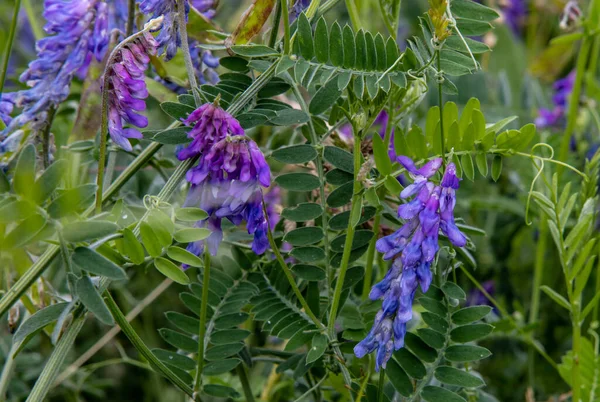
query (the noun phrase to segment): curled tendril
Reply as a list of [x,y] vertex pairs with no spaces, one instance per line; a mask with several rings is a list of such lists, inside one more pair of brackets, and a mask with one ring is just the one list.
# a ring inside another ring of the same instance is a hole
[[[543,143],[539,143],[532,146],[530,157],[534,166],[538,171],[531,183],[527,198],[525,216],[525,221],[526,225],[530,226],[533,222],[529,220],[529,214],[531,199],[534,189],[535,184],[543,172],[546,158],[542,157],[538,157],[533,154],[535,149],[539,147],[543,147],[550,150],[550,159],[552,159],[554,155],[554,150],[549,144]],[[539,166],[536,160],[541,161]]]
[[145,195],[143,199],[143,203],[144,207],[148,210],[159,208],[166,206],[170,205],[169,204],[164,202],[159,199],[159,197],[152,195]]

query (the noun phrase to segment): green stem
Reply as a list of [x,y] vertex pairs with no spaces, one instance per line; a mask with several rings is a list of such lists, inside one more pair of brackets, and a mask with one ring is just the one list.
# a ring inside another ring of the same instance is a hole
[[289,55],[291,51],[290,40],[291,42],[290,35],[289,13],[288,6],[288,0],[279,0],[281,7],[281,12],[283,16],[284,28],[284,54]]
[[181,48],[188,77],[192,93],[195,101],[196,107],[198,107],[203,103],[198,92],[198,87],[195,69],[191,57],[187,32],[187,24],[185,10],[186,0],[177,0],[178,27],[181,40]]
[[109,71],[118,52],[129,42],[144,34],[144,32],[153,28],[155,24],[148,23],[143,30],[136,33],[126,38],[115,47],[108,57],[103,74],[103,83],[101,113],[100,146],[99,153],[98,172],[96,182],[97,187],[95,201],[95,210],[98,215],[102,211],[102,206],[105,164],[106,162],[106,153],[108,130],[108,125],[109,81],[110,76]]
[[384,394],[385,374],[385,369],[381,368],[379,375],[378,390],[378,402],[383,402],[384,398]]
[[30,0],[23,0],[23,4],[25,8],[29,23],[33,32],[35,40],[37,41],[43,38],[45,34],[42,28],[42,24],[39,23],[37,19],[37,15],[36,11],[32,5]]
[[280,24],[282,13],[282,8],[281,1],[278,1],[275,7],[276,7],[274,13],[273,22],[268,43],[268,47],[274,48],[276,43]]
[[[443,76],[438,78],[438,99],[439,105],[440,123],[440,127],[441,147],[443,162],[445,166],[445,151],[446,147],[444,133],[443,105],[443,99],[442,84]],[[441,74],[441,52],[438,50],[436,50],[436,56],[437,62],[438,74]]]
[[[574,132],[579,108],[579,100],[581,96],[584,76],[586,71],[586,67],[590,51],[594,42],[594,37],[589,35],[584,38],[577,60],[576,67],[576,75],[574,85],[568,102],[567,123],[565,131],[561,141],[558,160],[566,161],[568,155],[570,139]],[[560,166],[557,170],[557,173],[560,180],[563,170]]]
[[349,14],[352,25],[355,31],[359,31],[362,26],[360,19],[358,10],[354,1],[355,0],[345,0],[347,10]]
[[15,365],[14,356],[17,351],[21,345],[20,343],[13,343],[6,357],[0,378],[0,401],[4,401],[6,400],[5,396],[7,388],[10,383],[10,379]]
[[126,26],[126,36],[131,36],[133,33],[135,25],[135,4],[136,4],[135,0],[128,0],[128,10]]
[[336,286],[334,292],[333,299],[328,322],[328,330],[330,339],[335,341],[335,323],[346,273],[348,268],[354,235],[355,229],[355,223],[353,219],[360,211],[356,210],[361,208],[361,196],[360,192],[362,185],[358,178],[361,165],[361,143],[360,136],[355,126],[353,127],[354,137],[354,148],[353,152],[354,160],[354,185],[350,216],[346,233],[346,236],[339,273],[336,280]]
[[50,157],[49,159],[50,151],[50,132],[52,124],[56,111],[56,107],[52,106],[48,110],[46,121],[43,128],[42,133],[42,160],[43,168],[46,169],[50,164]]
[[249,381],[247,372],[246,368],[244,364],[239,364],[236,369],[236,371],[240,380],[245,397],[246,402],[254,402],[255,400]]
[[204,350],[205,344],[204,340],[206,333],[206,329],[207,311],[209,291],[211,257],[205,244],[202,290],[200,314],[197,361],[196,375],[194,385],[194,393],[198,393],[200,391],[202,383],[202,375],[204,364]]
[[135,331],[108,291],[104,291],[104,298],[108,307],[116,322],[132,344],[144,359],[146,359],[154,369],[170,381],[181,390],[191,397],[193,396],[193,392],[191,388],[154,355]]
[[4,84],[13,43],[14,41],[19,13],[21,4],[21,0],[16,0],[15,2],[13,14],[10,29],[8,35],[6,46],[3,59],[2,65],[0,69],[0,96],[3,92]]
[[[540,226],[539,238],[536,250],[536,256],[532,292],[531,307],[529,317],[529,323],[530,325],[534,323],[538,320],[539,314],[541,287],[545,262],[548,232],[548,224],[546,219],[541,219]],[[529,353],[528,366],[529,384],[533,391],[534,388],[534,382],[535,374],[534,372],[535,364],[533,349],[529,349]]]
[[303,308],[305,312],[318,328],[321,329],[325,327],[323,325],[314,314],[300,291],[290,270],[274,240],[268,219],[268,215],[266,210],[266,206],[263,199],[263,210],[267,224],[267,234],[270,246],[276,257],[293,291]]
[[379,228],[381,219],[381,214],[379,210],[375,217],[373,226],[373,230],[375,234],[371,240],[367,252],[367,260],[366,264],[365,275],[363,281],[362,300],[364,301],[368,300],[368,296],[370,291],[372,281],[374,260],[375,258],[376,243],[379,232]]
[[45,365],[33,388],[29,394],[26,402],[40,402],[44,400],[60,369],[62,369],[64,360],[72,345],[77,335],[85,322],[85,315],[82,309],[80,309],[74,313],[74,319],[67,331],[63,334]]
[[509,313],[488,293],[485,289],[469,272],[462,264],[460,267],[463,272],[486,298],[498,309],[502,316],[506,317],[510,317]]
[[[597,265],[596,274],[595,293],[593,294],[597,294],[600,293],[600,238],[596,245],[597,249],[597,253],[596,264]],[[593,316],[592,321],[598,321],[599,317],[600,303],[596,303],[593,310]]]
[[581,371],[580,360],[581,338],[580,308],[581,295],[577,299],[571,302],[572,318],[572,350],[573,354],[572,377],[572,401],[581,401]]

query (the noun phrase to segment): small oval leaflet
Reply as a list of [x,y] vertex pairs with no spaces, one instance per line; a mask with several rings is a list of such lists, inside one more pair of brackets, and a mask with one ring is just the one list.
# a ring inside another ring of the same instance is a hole
[[47,325],[55,321],[69,304],[67,301],[62,303],[57,303],[44,308],[36,312],[21,324],[15,333],[12,341],[14,345],[22,341],[30,335],[42,329]]
[[307,173],[289,173],[278,176],[274,181],[278,184],[283,188],[287,190],[294,191],[311,191],[319,187],[320,184],[319,179],[317,176]]
[[301,203],[294,207],[285,208],[282,212],[282,216],[287,219],[292,221],[299,222],[303,222],[315,219],[323,214],[323,210],[321,205],[313,203]]
[[166,259],[158,256],[155,260],[154,264],[158,271],[175,282],[180,283],[178,284],[186,285],[190,283],[188,276],[183,272],[181,268],[176,266],[175,264],[170,261]]
[[198,241],[206,239],[211,233],[210,229],[202,228],[185,228],[177,231],[173,236],[175,240],[181,243],[189,243]]
[[72,262],[81,268],[81,269],[94,274],[103,276],[115,280],[127,279],[127,276],[124,270],[111,261],[87,247],[77,247],[72,256]]
[[297,276],[308,281],[319,281],[325,279],[326,275],[325,271],[317,266],[313,265],[305,264],[297,264],[292,267],[292,269]]
[[76,291],[79,298],[86,308],[91,312],[102,322],[107,325],[114,325],[114,320],[109,310],[104,301],[91,281],[89,277],[83,275],[76,283]]
[[71,242],[77,242],[86,241],[110,235],[114,233],[118,230],[118,226],[115,223],[107,221],[83,221],[81,222],[75,222],[67,224],[63,227],[63,236],[66,241]]
[[324,236],[322,229],[317,227],[303,227],[291,231],[285,234],[284,240],[290,243],[295,246],[303,246],[318,243]]
[[299,145],[294,145],[282,148],[276,150],[272,153],[272,157],[278,161],[283,163],[290,164],[298,164],[305,163],[311,161],[317,157],[317,152],[312,145],[305,144]]
[[203,263],[202,259],[187,250],[176,246],[172,246],[167,249],[167,255],[174,260],[179,262],[185,264],[196,267],[202,267]]

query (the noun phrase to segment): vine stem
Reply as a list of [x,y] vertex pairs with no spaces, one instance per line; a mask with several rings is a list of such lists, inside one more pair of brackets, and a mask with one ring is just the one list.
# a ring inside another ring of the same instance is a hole
[[274,48],[277,40],[278,32],[281,20],[282,12],[282,6],[281,1],[278,1],[275,7],[274,13],[273,22],[269,38],[268,45],[269,47]]
[[181,390],[190,396],[193,396],[193,392],[191,388],[154,355],[135,331],[108,291],[104,291],[104,297],[107,306],[115,320],[123,332],[138,351],[150,364],[153,368],[164,376]]
[[279,4],[281,5],[281,13],[283,17],[284,27],[284,54],[288,55],[291,51],[290,41],[290,26],[289,19],[288,0],[279,0]]
[[323,329],[325,327],[314,314],[300,291],[290,270],[274,240],[270,226],[270,223],[268,219],[268,215],[265,204],[263,199],[263,211],[267,224],[267,235],[269,243],[290,285],[293,291],[306,313],[309,317],[319,329]]
[[205,344],[204,340],[206,333],[206,329],[207,311],[209,291],[211,256],[207,249],[207,245],[205,243],[204,258],[204,265],[201,302],[200,311],[200,318],[198,342],[197,364],[196,373],[194,384],[194,394],[199,394],[202,384],[202,375],[204,364],[204,350]]
[[37,41],[43,38],[45,34],[42,28],[42,24],[37,23],[37,15],[36,11],[32,5],[31,0],[23,0],[23,4],[32,30],[34,35],[35,40]]
[[380,210],[375,217],[373,227],[373,231],[375,234],[371,240],[367,252],[367,259],[364,278],[363,283],[362,295],[361,296],[363,301],[369,300],[368,298],[371,286],[373,273],[373,269],[377,236],[379,232],[379,229],[381,218]]
[[13,14],[12,19],[5,50],[2,65],[0,71],[0,96],[3,92],[4,84],[7,72],[8,66],[9,61],[15,36],[18,18],[19,13],[21,5],[21,0],[16,0],[15,2]]
[[240,380],[246,401],[247,402],[256,402],[249,382],[248,375],[246,368],[244,364],[240,364],[236,367],[236,371]]
[[128,36],[132,35],[134,30],[135,24],[135,4],[136,4],[135,0],[128,0],[128,9],[126,27],[126,36]]
[[6,401],[5,396],[15,364],[14,359],[14,355],[20,347],[21,343],[13,343],[6,357],[0,378],[0,401]]
[[198,92],[198,86],[195,73],[195,69],[191,57],[187,32],[187,25],[185,9],[185,4],[186,0],[177,0],[178,27],[181,40],[181,48],[188,77],[188,79],[195,102],[196,106],[198,107],[203,103]]
[[350,215],[346,232],[346,236],[339,273],[336,280],[336,285],[328,321],[328,331],[330,339],[335,340],[335,323],[346,273],[348,268],[354,235],[355,229],[355,223],[353,217],[360,213],[361,203],[361,198],[360,191],[362,188],[361,183],[358,179],[358,175],[361,167],[361,141],[360,136],[355,125],[353,123],[354,141],[353,157],[354,163],[354,184]]
[[102,209],[104,175],[106,159],[106,155],[108,128],[108,98],[109,92],[108,88],[109,80],[109,70],[112,66],[114,60],[119,51],[128,43],[145,33],[145,32],[154,28],[162,21],[162,17],[149,21],[144,27],[144,29],[126,38],[115,47],[110,54],[107,60],[103,75],[101,114],[100,147],[99,152],[98,172],[96,181],[97,187],[95,199],[95,209],[96,213],[100,213]]
[[354,0],[345,0],[347,10],[349,14],[352,25],[355,31],[359,31],[362,26],[358,10],[356,6],[356,4]]
[[[529,317],[529,323],[530,325],[537,321],[539,316],[540,298],[541,289],[547,244],[548,232],[548,222],[543,218],[540,223],[540,229],[536,251],[536,256],[534,268],[534,275],[532,291],[531,307]],[[528,373],[530,386],[534,393],[534,358],[533,351],[531,348],[529,351],[528,366],[529,364]]]
[[384,398],[384,394],[385,374],[385,368],[381,368],[379,376],[378,389],[378,402],[383,402]]
[[437,64],[438,74],[438,100],[439,104],[440,124],[441,149],[442,155],[442,162],[445,167],[445,150],[446,148],[444,132],[443,106],[443,94],[442,89],[443,77],[441,67],[441,53],[439,49],[436,49],[435,53],[436,53]]

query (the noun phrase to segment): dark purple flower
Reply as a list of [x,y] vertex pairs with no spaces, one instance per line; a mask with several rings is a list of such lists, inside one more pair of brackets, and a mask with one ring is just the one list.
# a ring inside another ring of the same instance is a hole
[[156,53],[157,42],[150,33],[146,32],[142,36],[124,46],[115,57],[113,65],[107,70],[108,98],[108,119],[109,133],[113,141],[125,150],[131,151],[132,147],[127,138],[143,138],[141,133],[136,128],[123,128],[123,122],[128,123],[137,127],[147,127],[148,121],[146,117],[137,113],[145,110],[146,104],[144,100],[148,95],[148,93],[144,79],[146,70],[150,61],[149,56]]
[[14,96],[14,102],[17,107],[22,108],[22,113],[11,121],[5,132],[13,131],[31,121],[43,121],[48,108],[55,107],[67,98],[73,77],[84,75],[93,59],[100,61],[105,55],[109,39],[108,8],[104,1],[96,0],[45,0],[43,14],[47,21],[44,30],[50,35],[36,42],[37,59],[30,63],[27,70],[21,75],[20,80],[28,85],[30,89],[19,91]]
[[[424,293],[429,289],[432,279],[431,266],[439,249],[438,237],[440,229],[455,247],[463,247],[466,243],[466,237],[459,231],[454,222],[455,191],[459,186],[459,180],[456,176],[456,166],[452,163],[448,164],[440,185],[436,185],[428,180],[441,168],[442,158],[436,158],[417,168],[412,160],[405,156],[400,156],[396,159],[405,167],[414,181],[402,191],[401,198],[406,198],[416,195],[414,199],[400,206],[397,215],[405,221],[404,225],[394,233],[379,239],[376,243],[377,250],[384,254],[384,260],[394,259],[392,266],[382,281],[374,285],[369,295],[370,300],[383,299],[382,307],[368,336],[355,347],[355,354],[359,357],[376,350],[376,369],[384,367],[392,352],[403,347],[407,324],[412,318],[412,304],[416,290],[419,285]],[[392,323],[392,331],[388,331],[388,326],[382,323]]]
[[208,151],[214,144],[223,139],[228,135],[243,135],[244,131],[237,120],[220,107],[210,103],[201,106],[189,115],[187,119],[182,121],[187,125],[194,125],[187,137],[193,140],[187,147],[179,151],[177,155],[178,159],[183,160],[199,156],[203,153]]
[[[207,240],[209,251],[214,255],[222,238],[221,221],[225,217],[235,225],[239,225],[245,220],[248,233],[254,235],[252,246],[253,251],[258,254],[264,253],[269,245],[267,234],[269,229],[264,213],[262,187],[268,188],[271,183],[270,169],[262,153],[254,141],[245,136],[239,122],[226,112],[213,104],[205,104],[192,113],[185,122],[196,123],[189,135],[193,140],[191,144],[180,152],[178,158],[183,159],[201,155],[198,165],[189,170],[186,177],[192,185],[186,201],[187,206],[196,206],[206,211],[209,216],[207,220],[197,223],[201,227],[208,226],[213,232]],[[188,245],[188,250],[197,254],[203,253],[204,245],[203,241]]]

